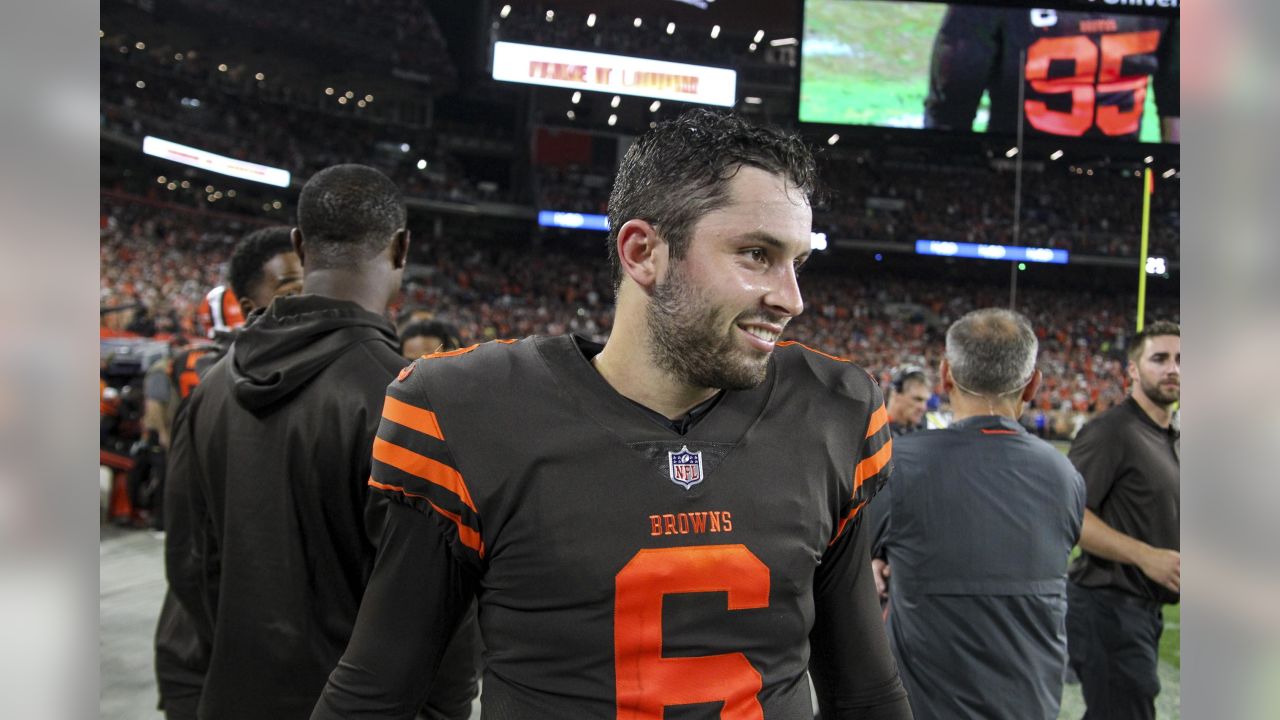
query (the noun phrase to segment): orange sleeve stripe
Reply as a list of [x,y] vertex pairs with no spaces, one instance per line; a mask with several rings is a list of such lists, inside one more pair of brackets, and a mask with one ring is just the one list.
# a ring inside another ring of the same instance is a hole
[[405,472],[433,483],[455,494],[473,513],[477,511],[461,475],[454,469],[440,462],[379,438],[375,438],[373,446],[373,458]]
[[872,477],[887,465],[892,455],[892,439],[888,439],[882,448],[871,456],[861,461],[855,469],[854,482],[854,491],[856,492],[867,478]]
[[456,525],[460,541],[466,546],[474,550],[483,558],[484,554],[484,548],[482,539],[479,533],[462,522],[460,515],[446,511],[424,496],[410,492],[399,486],[380,483],[371,478],[367,481],[370,486],[385,490],[398,492],[404,495],[425,500],[436,512],[452,521]]
[[888,418],[887,411],[883,402],[876,411],[871,416],[865,437],[869,439],[881,430],[888,422]]
[[382,417],[395,423],[441,440],[445,440],[438,422],[437,416],[434,412],[406,403],[388,395],[385,400]]
[[843,518],[841,520],[836,531],[835,536],[829,543],[829,546],[835,543],[841,536],[848,522],[853,519],[860,510],[866,503],[866,500],[856,506]]
[[[484,343],[477,343],[467,347],[454,350],[431,353],[421,356],[422,359],[432,359],[452,357],[463,355],[471,352]],[[519,341],[514,339],[498,339],[493,341],[502,344],[513,344]]]
[[777,347],[783,347],[796,345],[806,350],[835,361],[847,363],[851,362],[849,359],[829,354],[795,341],[781,341],[777,343]]

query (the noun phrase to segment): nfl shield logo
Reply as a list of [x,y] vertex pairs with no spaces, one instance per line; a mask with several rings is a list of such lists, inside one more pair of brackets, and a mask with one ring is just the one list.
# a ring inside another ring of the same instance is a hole
[[703,480],[702,469],[702,452],[691,452],[686,445],[679,452],[668,452],[670,476],[672,481],[688,489]]

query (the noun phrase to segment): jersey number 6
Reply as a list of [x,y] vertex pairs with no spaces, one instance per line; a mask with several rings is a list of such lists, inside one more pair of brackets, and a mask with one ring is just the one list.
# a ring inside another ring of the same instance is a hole
[[[1124,57],[1154,52],[1159,45],[1160,31],[1145,31],[1102,35],[1098,46],[1086,35],[1038,39],[1027,51],[1025,77],[1035,91],[1045,94],[1071,94],[1072,102],[1070,112],[1050,110],[1045,102],[1038,100],[1025,100],[1025,116],[1032,126],[1043,132],[1067,136],[1081,136],[1095,124],[1095,106],[1098,93],[1108,94],[1132,91],[1132,109],[1125,111],[1112,104],[1096,106],[1096,125],[1107,136],[1127,135],[1137,132],[1146,97],[1147,76],[1121,76]],[[1050,64],[1054,61],[1074,63],[1074,75],[1049,79]]]
[[768,607],[770,584],[770,570],[742,544],[640,550],[616,576],[615,613],[615,662],[618,720],[663,720],[665,706],[723,701],[721,720],[762,720],[763,714],[757,695],[762,687],[762,677],[741,652],[693,657],[663,657],[662,601],[666,594],[728,592],[728,611]]

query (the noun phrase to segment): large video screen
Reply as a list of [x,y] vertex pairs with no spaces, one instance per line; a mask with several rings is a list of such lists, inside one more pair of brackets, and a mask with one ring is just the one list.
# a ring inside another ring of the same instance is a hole
[[1026,135],[1153,142],[1178,142],[1179,94],[1179,26],[1176,16],[1113,13],[1060,9],[874,0],[805,0],[798,115],[801,122],[1016,134],[1020,116]]

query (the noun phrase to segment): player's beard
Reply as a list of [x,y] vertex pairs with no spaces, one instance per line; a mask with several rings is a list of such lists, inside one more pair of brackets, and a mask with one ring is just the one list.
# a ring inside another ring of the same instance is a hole
[[1162,386],[1158,380],[1150,382],[1144,377],[1140,378],[1142,389],[1145,395],[1156,404],[1167,407],[1180,400],[1180,384],[1174,384],[1171,386]]
[[[652,342],[650,350],[652,359],[663,370],[690,386],[734,390],[746,390],[758,386],[766,377],[769,356],[743,348],[737,336],[736,318],[731,319],[724,310],[718,308],[686,278],[677,260],[665,281],[656,285],[646,311],[646,320]],[[785,325],[785,318],[768,317],[767,322]]]

